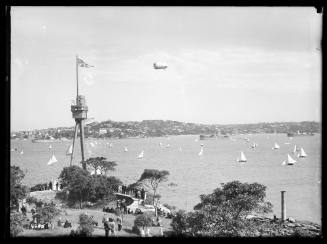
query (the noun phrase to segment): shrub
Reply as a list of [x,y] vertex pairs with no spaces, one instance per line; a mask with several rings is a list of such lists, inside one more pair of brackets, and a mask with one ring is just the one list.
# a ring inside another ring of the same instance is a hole
[[26,203],[31,204],[36,204],[37,201],[38,203],[38,199],[32,196],[28,196],[26,199]]
[[17,235],[23,231],[23,226],[26,219],[21,213],[17,212],[11,212],[10,215],[10,235],[13,237],[17,236]]
[[76,231],[75,234],[79,236],[92,236],[92,232],[94,231],[93,223],[93,219],[91,217],[84,213],[81,213],[79,217],[79,226]]
[[187,218],[187,213],[183,210],[179,210],[176,214],[172,219],[171,226],[172,227],[175,234],[180,235],[185,234],[187,231],[187,225],[188,227]]
[[152,226],[154,215],[155,214],[148,212],[146,212],[142,214],[137,216],[134,221],[134,226],[138,227],[139,228],[143,228]]

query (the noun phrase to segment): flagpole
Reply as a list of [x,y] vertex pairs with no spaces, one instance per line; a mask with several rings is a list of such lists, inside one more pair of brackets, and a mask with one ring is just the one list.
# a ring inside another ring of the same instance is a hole
[[76,72],[77,86],[77,97],[76,100],[78,97],[78,55],[76,55]]

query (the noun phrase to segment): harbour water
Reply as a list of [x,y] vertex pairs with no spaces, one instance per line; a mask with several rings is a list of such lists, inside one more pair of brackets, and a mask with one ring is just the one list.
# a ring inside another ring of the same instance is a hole
[[[273,204],[273,213],[280,217],[280,191],[285,190],[286,210],[286,215],[299,220],[308,220],[321,224],[321,135],[317,134],[313,136],[293,137],[292,140],[284,134],[255,134],[234,136],[235,140],[224,138],[212,140],[196,140],[199,136],[192,135],[133,139],[86,139],[86,157],[103,156],[110,160],[116,161],[118,165],[115,171],[108,173],[121,179],[125,185],[135,182],[140,176],[144,169],[151,169],[168,170],[170,173],[168,182],[159,187],[159,193],[162,197],[161,202],[173,205],[180,209],[192,210],[194,205],[200,201],[199,195],[210,193],[221,184],[234,180],[251,183],[256,182],[267,186],[266,199]],[[69,166],[70,156],[66,156],[67,149],[72,142],[70,141],[51,143],[33,143],[29,141],[11,140],[11,148],[18,148],[18,151],[11,151],[11,165],[18,165],[25,173],[24,184],[31,186],[35,184],[47,182],[58,177],[63,167]],[[302,146],[308,156],[304,158],[298,158],[292,153],[295,144],[299,150]],[[79,142],[77,142],[73,165],[79,164],[81,159]],[[283,166],[282,162],[287,159],[288,152],[297,162],[292,166]],[[247,163],[238,163],[236,160],[242,150],[247,158]],[[59,162],[50,165],[46,165],[53,153]],[[204,144],[202,156],[198,156],[202,142]],[[141,159],[137,158],[143,149],[145,156]],[[281,149],[272,149],[276,141]],[[251,149],[253,142],[259,145]],[[172,182],[178,186],[167,186]],[[249,142],[244,141],[245,137],[250,138]],[[90,146],[90,142],[94,142],[94,147]],[[113,147],[108,147],[111,142]],[[126,146],[129,151],[124,151]],[[18,153],[23,150],[23,154]]]

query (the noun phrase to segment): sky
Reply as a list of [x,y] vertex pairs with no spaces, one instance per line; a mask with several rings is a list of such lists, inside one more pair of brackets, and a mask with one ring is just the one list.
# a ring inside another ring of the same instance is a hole
[[[308,7],[24,7],[20,6],[11,8],[11,130],[15,131],[70,126],[75,124],[70,108],[71,103],[76,97],[76,54],[94,68],[79,68],[79,93],[86,96],[86,101],[89,108],[88,117],[100,121],[108,120],[121,121],[138,121],[152,119],[174,120],[184,122],[211,124],[230,124],[268,122],[321,121],[321,52],[320,48],[322,17],[314,8]],[[162,62],[168,65],[167,70],[154,70],[153,62]]]

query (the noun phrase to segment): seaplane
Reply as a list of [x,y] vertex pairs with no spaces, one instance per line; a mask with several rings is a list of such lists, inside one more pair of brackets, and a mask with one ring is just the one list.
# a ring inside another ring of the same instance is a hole
[[153,63],[153,65],[154,69],[161,69],[165,70],[168,66],[169,65],[162,63],[157,62]]

